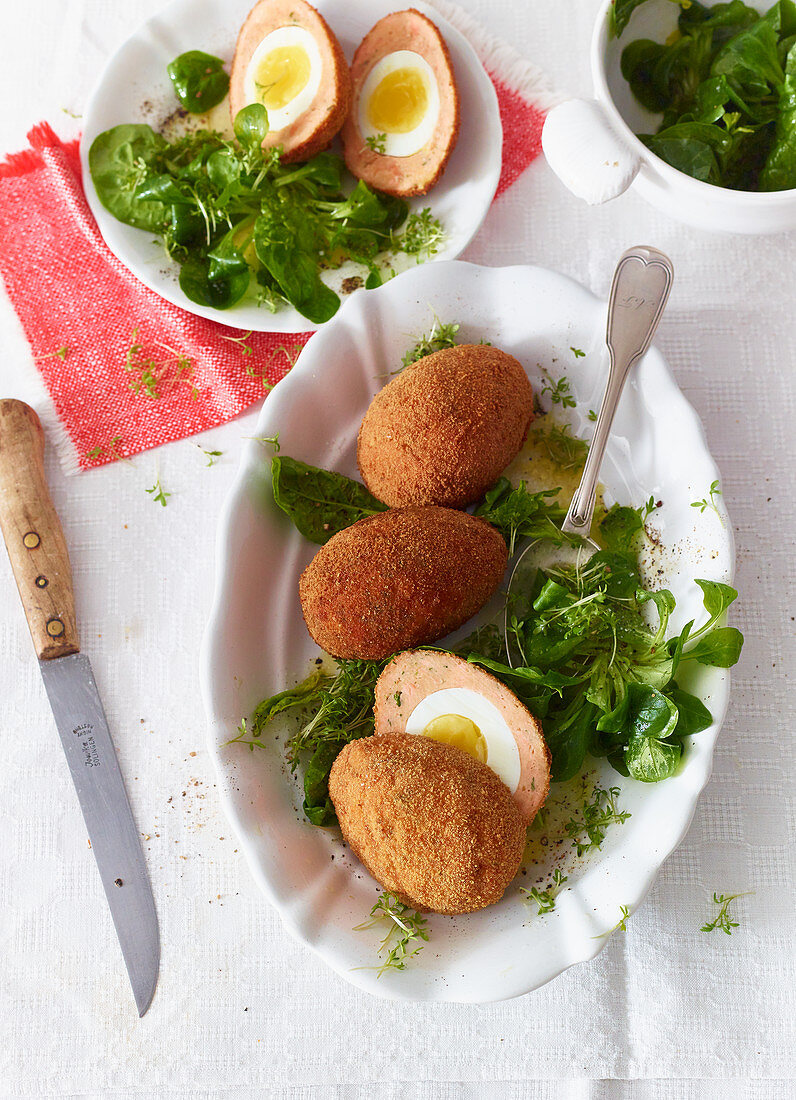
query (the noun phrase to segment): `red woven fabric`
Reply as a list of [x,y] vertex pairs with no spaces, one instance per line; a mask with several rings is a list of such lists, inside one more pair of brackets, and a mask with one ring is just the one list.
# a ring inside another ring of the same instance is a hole
[[[296,352],[312,334],[252,333],[241,345],[239,331],[186,312],[143,286],[105,246],[83,195],[76,142],[64,145],[45,122],[29,132],[30,149],[8,156],[0,166],[0,271],[62,425],[73,444],[82,470],[185,437],[231,419],[267,393],[267,384],[279,381],[289,370]],[[543,115],[494,76],[504,130],[503,164],[498,194],[509,187],[539,153]],[[128,370],[129,350],[134,343],[140,346]]]
[[545,114],[490,72],[497,94],[503,133],[503,150],[501,174],[496,193],[497,198],[515,182],[542,150],[541,138]]

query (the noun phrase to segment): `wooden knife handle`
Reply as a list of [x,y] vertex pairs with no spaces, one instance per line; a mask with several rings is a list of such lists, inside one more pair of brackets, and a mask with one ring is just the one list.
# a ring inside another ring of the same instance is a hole
[[64,535],[45,480],[44,463],[44,434],[35,411],[23,402],[4,398],[0,403],[0,524],[37,655],[40,659],[47,660],[78,652],[79,648],[70,563]]

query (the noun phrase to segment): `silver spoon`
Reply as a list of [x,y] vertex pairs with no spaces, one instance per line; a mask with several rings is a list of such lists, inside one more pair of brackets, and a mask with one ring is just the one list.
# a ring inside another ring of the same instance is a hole
[[606,340],[610,357],[608,377],[594,432],[580,482],[574,494],[561,529],[564,534],[576,537],[579,541],[564,548],[545,540],[537,540],[529,544],[516,561],[509,581],[505,634],[508,663],[513,667],[524,658],[518,646],[510,643],[509,614],[518,612],[523,589],[528,592],[535,571],[566,558],[583,561],[601,549],[591,537],[591,532],[600,470],[623,388],[631,369],[647,351],[664,310],[672,286],[674,274],[672,262],[665,254],[652,247],[636,246],[624,252],[616,267],[609,296]]

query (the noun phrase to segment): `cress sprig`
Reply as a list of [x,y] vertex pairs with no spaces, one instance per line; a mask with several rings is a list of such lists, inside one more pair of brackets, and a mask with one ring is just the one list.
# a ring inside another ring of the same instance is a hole
[[378,949],[379,956],[385,956],[377,969],[378,979],[389,969],[400,971],[406,969],[407,963],[421,951],[430,938],[426,918],[401,902],[392,892],[384,891],[371,910],[370,919],[354,927],[354,931],[365,931],[378,926],[383,926],[386,930]]

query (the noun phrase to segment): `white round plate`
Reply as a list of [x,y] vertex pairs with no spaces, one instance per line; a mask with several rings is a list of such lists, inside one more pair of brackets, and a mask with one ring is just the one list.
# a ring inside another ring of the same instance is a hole
[[[125,266],[150,289],[190,312],[245,330],[283,332],[305,332],[317,327],[288,305],[274,313],[252,303],[240,303],[228,310],[213,309],[191,302],[179,288],[177,265],[170,261],[154,235],[119,222],[100,202],[88,171],[88,152],[94,139],[103,131],[121,123],[147,123],[157,129],[178,107],[166,69],[168,63],[185,50],[200,49],[231,62],[237,33],[254,0],[175,0],[145,23],[118,50],[107,65],[86,107],[80,153],[86,198],[107,246]],[[412,211],[429,206],[445,227],[446,239],[433,260],[451,260],[460,254],[479,230],[494,197],[501,169],[502,132],[496,92],[468,39],[430,6],[419,1],[411,5],[435,21],[449,46],[461,99],[462,126],[459,140],[441,179],[430,194],[409,200]],[[378,20],[403,6],[390,0],[313,0],[338,38],[349,62],[363,37]],[[343,278],[361,270],[348,265],[323,277],[338,293]],[[406,265],[415,261],[404,256]]]
[[[533,885],[537,868],[531,866],[496,906],[459,918],[430,917],[431,942],[406,970],[378,976],[374,967],[379,931],[355,932],[378,896],[376,884],[342,845],[338,832],[315,828],[303,818],[299,785],[286,766],[280,743],[269,734],[262,749],[227,743],[259,700],[304,678],[318,652],[303,624],[297,590],[298,576],[316,552],[275,506],[270,490],[270,449],[253,440],[246,445],[238,475],[221,516],[217,552],[215,599],[201,654],[203,692],[209,719],[209,746],[216,765],[223,802],[256,879],[291,931],[347,980],[368,991],[393,998],[467,1002],[493,1001],[526,993],[600,951],[625,905],[632,911],[644,897],[663,861],[684,837],[711,766],[713,749],[729,696],[728,673],[701,665],[687,688],[702,697],[716,719],[711,727],[691,740],[679,775],[651,786],[622,778],[607,766],[599,774],[601,786],[620,786],[619,804],[633,815],[624,825],[611,827],[600,851],[568,865],[568,881],[552,913],[539,918],[523,901],[518,887]],[[519,358],[538,392],[543,369],[569,378],[578,407],[566,410],[577,434],[589,435],[588,409],[597,408],[606,374],[605,303],[566,277],[535,267],[490,268],[455,262],[426,266],[346,303],[332,323],[312,337],[292,371],[265,401],[254,435],[279,438],[281,453],[356,477],[356,435],[367,405],[436,314],[442,321],[461,321],[460,337],[475,343],[484,338]],[[729,521],[717,496],[718,511],[692,508],[718,476],[697,415],[680,392],[662,356],[653,347],[632,375],[620,405],[601,478],[614,499],[639,506],[651,495],[663,505],[653,516],[661,544],[654,568],[678,599],[672,633],[690,619],[705,620],[694,576],[729,582],[734,567]]]

